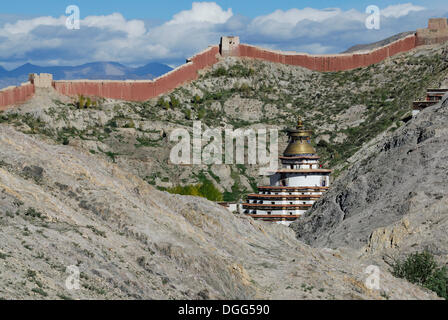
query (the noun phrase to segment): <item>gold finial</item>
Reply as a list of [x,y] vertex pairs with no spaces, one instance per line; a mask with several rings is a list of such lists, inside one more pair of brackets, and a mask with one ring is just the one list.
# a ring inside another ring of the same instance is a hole
[[302,128],[303,127],[303,123],[301,117],[299,116],[298,115],[297,128]]

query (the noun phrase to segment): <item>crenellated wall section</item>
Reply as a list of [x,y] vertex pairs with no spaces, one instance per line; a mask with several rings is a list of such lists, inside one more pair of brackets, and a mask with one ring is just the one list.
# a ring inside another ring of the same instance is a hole
[[71,96],[83,95],[132,101],[144,101],[168,92],[183,84],[197,79],[199,70],[210,67],[216,63],[223,57],[231,56],[258,59],[272,62],[304,67],[313,70],[323,72],[343,71],[367,66],[378,63],[394,55],[411,50],[418,46],[435,44],[448,41],[448,24],[446,18],[429,19],[428,28],[424,29],[418,29],[416,33],[383,46],[369,51],[343,54],[325,55],[312,55],[304,53],[274,51],[240,43],[238,37],[222,37],[220,45],[212,46],[190,58],[185,64],[153,80],[132,80],[124,81],[102,80],[75,80],[53,81],[50,74],[30,75],[30,82],[19,87],[7,88],[0,91],[0,111],[7,106],[20,104],[33,96],[36,88],[53,88],[58,92],[64,95]]

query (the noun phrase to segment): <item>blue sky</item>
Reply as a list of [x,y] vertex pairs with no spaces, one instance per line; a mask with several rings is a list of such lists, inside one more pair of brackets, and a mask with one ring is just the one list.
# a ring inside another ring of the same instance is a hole
[[[27,62],[44,65],[72,65],[95,61],[114,61],[133,66],[142,65],[151,61],[157,61],[175,65],[181,64],[188,57],[212,44],[217,44],[221,35],[239,35],[243,42],[275,49],[315,53],[338,53],[355,44],[374,42],[400,32],[414,30],[425,26],[429,17],[448,16],[448,0],[382,1],[347,1],[325,0],[321,1],[263,0],[231,0],[194,2],[185,0],[176,1],[96,0],[61,0],[19,1],[2,2],[0,12],[0,65],[9,69]],[[65,7],[74,4],[80,7],[81,15],[81,30],[66,30],[65,25]],[[373,4],[381,9],[381,30],[368,30],[364,23],[366,17],[365,8]]]
[[[180,0],[165,0],[167,1],[141,0],[65,0],[33,0],[29,1],[9,1],[1,4],[1,13],[35,16],[49,15],[58,16],[62,14],[67,6],[74,4],[79,6],[82,10],[82,15],[104,15],[119,12],[129,19],[151,19],[165,21],[169,20],[177,12],[191,8],[192,1]],[[231,8],[239,14],[252,18],[262,15],[268,14],[278,9],[287,10],[293,8],[300,8],[311,7],[319,9],[327,8],[356,9],[360,11],[364,10],[367,6],[372,4],[382,7],[402,3],[406,3],[408,1],[382,0],[378,1],[366,0],[322,0],[308,1],[286,0],[219,0],[215,2],[224,8]],[[425,7],[440,8],[447,8],[446,0],[416,0],[411,3]]]

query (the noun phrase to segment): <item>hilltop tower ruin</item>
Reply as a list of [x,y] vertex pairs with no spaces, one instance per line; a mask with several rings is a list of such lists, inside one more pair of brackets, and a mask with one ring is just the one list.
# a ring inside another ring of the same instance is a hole
[[239,49],[240,42],[240,38],[237,36],[223,36],[225,37],[221,37],[220,42],[219,48],[220,54],[222,57],[233,56],[238,56],[239,54],[238,47]]
[[448,22],[447,18],[431,18],[428,22],[428,28],[422,29],[417,29],[416,36],[416,46],[425,45],[431,45],[441,43],[448,41]]

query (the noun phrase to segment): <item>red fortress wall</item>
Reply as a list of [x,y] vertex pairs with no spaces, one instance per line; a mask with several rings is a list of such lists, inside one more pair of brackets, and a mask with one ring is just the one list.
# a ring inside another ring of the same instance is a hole
[[238,56],[259,59],[272,62],[305,67],[308,69],[323,72],[328,72],[341,71],[364,67],[380,62],[391,56],[414,49],[416,46],[416,35],[411,35],[407,37],[391,43],[385,46],[368,52],[330,55],[314,55],[295,53],[284,53],[260,48],[244,44],[240,44],[236,53]]
[[219,46],[213,46],[187,60],[187,63],[152,81],[100,81],[96,80],[92,81],[87,80],[69,81],[54,81],[53,86],[59,93],[70,96],[82,95],[93,96],[132,101],[144,101],[170,91],[183,84],[197,79],[199,70],[209,67],[218,62]]
[[34,85],[30,83],[26,83],[18,87],[11,87],[0,90],[0,110],[3,110],[7,106],[25,102],[33,96],[35,91]]
[[32,97],[36,88],[45,88],[52,87],[60,93],[69,96],[86,95],[132,101],[144,101],[168,92],[183,84],[197,79],[200,70],[211,66],[218,62],[221,57],[231,56],[253,58],[272,62],[305,67],[314,71],[326,72],[343,71],[367,66],[378,63],[393,55],[411,50],[418,46],[425,45],[431,45],[448,41],[448,24],[446,18],[429,19],[428,28],[424,29],[418,29],[416,33],[393,42],[387,45],[370,51],[353,53],[329,55],[311,55],[303,53],[275,51],[239,43],[239,37],[222,37],[220,46],[212,46],[200,53],[187,60],[187,63],[154,80],[122,81],[90,80],[52,81],[52,76],[48,74],[31,75],[30,79],[31,83],[18,87],[5,89],[0,91],[0,111],[7,106],[19,104]]
[[[144,101],[170,91],[184,83],[198,79],[198,71],[211,66],[219,61],[219,55],[222,51],[222,47],[213,46],[189,59],[187,63],[152,81],[100,81],[96,80],[54,81],[53,86],[59,93],[70,96],[83,95],[94,96],[131,101]],[[289,54],[267,50],[244,44],[237,44],[227,55],[260,59],[267,61],[299,66],[318,71],[338,71],[352,69],[377,63],[395,54],[415,48],[416,38],[414,34],[379,49],[365,53],[356,54],[322,55],[318,56],[293,53]]]

